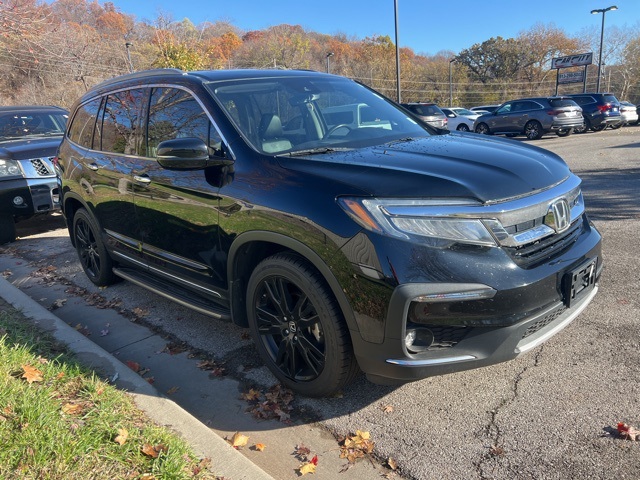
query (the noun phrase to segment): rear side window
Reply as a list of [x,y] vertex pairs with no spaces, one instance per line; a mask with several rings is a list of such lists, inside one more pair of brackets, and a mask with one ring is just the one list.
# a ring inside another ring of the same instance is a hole
[[84,104],[79,107],[74,117],[69,129],[69,139],[73,142],[85,148],[92,149],[94,128],[98,112],[101,102],[101,98],[97,98]]
[[618,99],[613,95],[603,95],[603,98],[605,102],[610,103],[619,103]]
[[145,89],[134,89],[108,95],[104,109],[104,115],[102,121],[102,151],[116,153],[131,155],[136,155],[138,152],[137,145],[139,141],[138,133],[139,123],[139,119],[145,94]]

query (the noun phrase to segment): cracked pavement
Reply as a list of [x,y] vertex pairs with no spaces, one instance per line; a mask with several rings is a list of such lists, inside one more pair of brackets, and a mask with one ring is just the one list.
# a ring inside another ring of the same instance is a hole
[[[583,188],[588,212],[604,237],[603,252],[605,267],[599,292],[590,306],[569,326],[543,345],[513,361],[476,370],[430,378],[396,388],[375,386],[361,377],[337,399],[294,399],[295,427],[278,422],[262,422],[257,429],[270,435],[267,448],[280,453],[269,456],[243,452],[276,478],[298,478],[293,471],[277,469],[297,441],[300,429],[314,433],[309,442],[323,445],[325,459],[338,451],[338,445],[326,432],[341,436],[360,430],[370,432],[378,459],[394,458],[404,479],[497,479],[638,478],[640,474],[640,442],[623,441],[610,434],[621,421],[640,428],[640,278],[640,163],[640,126],[560,138],[549,136],[529,144],[546,148],[560,154],[584,181]],[[109,301],[119,297],[127,311],[146,310],[145,322],[218,360],[229,362],[227,381],[270,385],[274,378],[256,362],[251,342],[240,337],[241,329],[196,315],[134,286],[124,283],[98,292]],[[39,241],[17,242],[0,255],[0,272],[7,258],[29,257],[57,265],[56,273],[77,283],[82,277],[68,240],[46,232],[39,235]],[[198,405],[195,415],[212,428],[230,430],[248,415],[243,411],[231,412],[223,419],[210,404]],[[343,474],[353,478],[376,478],[385,471],[352,469]],[[313,478],[340,478],[337,470],[323,477],[323,457]],[[245,371],[240,368],[246,363],[253,367]]]

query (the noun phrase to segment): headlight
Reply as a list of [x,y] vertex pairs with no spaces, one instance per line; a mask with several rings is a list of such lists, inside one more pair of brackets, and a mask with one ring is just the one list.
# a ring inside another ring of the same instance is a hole
[[21,176],[22,173],[17,161],[13,160],[0,159],[0,177],[15,176]]
[[358,198],[344,197],[337,200],[341,207],[357,222],[368,230],[408,240],[431,238],[460,243],[490,246],[497,246],[496,240],[482,220],[478,218],[462,218],[447,214],[447,207],[474,206],[480,205],[467,199],[427,200]]

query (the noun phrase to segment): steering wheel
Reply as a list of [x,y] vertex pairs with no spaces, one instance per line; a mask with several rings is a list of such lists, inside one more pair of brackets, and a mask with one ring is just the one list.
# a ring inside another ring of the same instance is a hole
[[349,125],[345,124],[338,124],[329,129],[326,133],[323,138],[325,139],[331,136],[336,131],[341,128],[346,128],[349,132],[353,130],[352,129]]

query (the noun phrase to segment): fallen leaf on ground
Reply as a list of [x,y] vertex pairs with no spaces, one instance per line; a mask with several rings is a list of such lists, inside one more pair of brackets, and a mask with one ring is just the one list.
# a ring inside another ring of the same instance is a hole
[[83,406],[80,404],[74,404],[68,403],[62,406],[62,412],[69,415],[80,414],[83,410]]
[[118,430],[118,434],[115,438],[114,441],[119,444],[122,445],[127,442],[128,436],[128,432],[126,429],[122,428]]
[[302,465],[298,468],[300,475],[305,475],[309,473],[313,473],[314,474],[316,469],[316,465],[310,462],[309,462]]
[[236,432],[229,441],[229,442],[233,447],[237,449],[241,447],[243,447],[247,445],[249,438],[248,436],[244,435],[239,432]]
[[266,445],[262,443],[258,443],[254,445],[254,449],[262,452],[266,447]]
[[130,360],[128,360],[127,362],[126,360],[126,365],[132,370],[137,373],[140,369],[140,364],[134,361]]
[[23,378],[30,384],[34,382],[39,382],[43,381],[42,372],[34,367],[27,365],[21,365],[24,372],[21,378]]
[[387,405],[382,408],[382,409],[384,413],[392,413],[394,410],[393,406],[389,405]]
[[171,388],[165,392],[169,395],[171,395],[175,393],[179,390],[180,387],[176,386],[175,386]]
[[201,459],[197,466],[195,466],[192,470],[193,475],[197,475],[210,466],[211,462],[210,458],[206,457],[206,458]]
[[395,471],[398,467],[397,462],[391,457],[390,456],[387,460],[387,464],[389,467],[390,468]]
[[165,445],[161,444],[153,446],[150,444],[144,444],[142,450],[141,448],[142,453],[148,456],[153,458],[157,458],[161,452],[166,453],[168,449]]
[[504,448],[497,445],[492,445],[489,450],[489,453],[494,456],[501,456],[505,454]]
[[636,441],[640,441],[640,431],[634,427],[620,421],[617,425],[617,430],[620,437],[627,440]]

